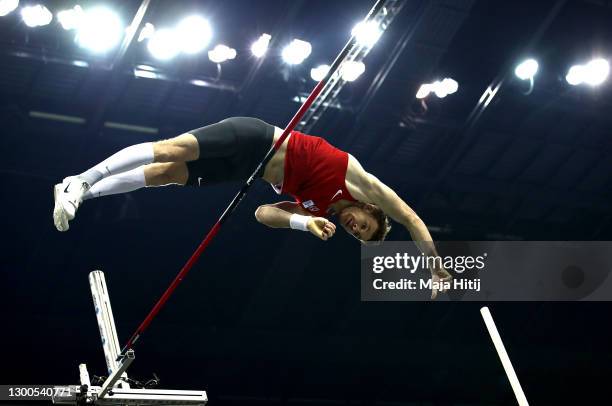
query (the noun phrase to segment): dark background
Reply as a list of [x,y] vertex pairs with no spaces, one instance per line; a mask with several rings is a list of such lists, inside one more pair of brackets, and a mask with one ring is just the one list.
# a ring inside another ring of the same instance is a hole
[[[134,44],[111,70],[105,68],[116,54],[98,58],[77,47],[57,22],[35,30],[24,25],[15,13],[0,19],[1,224],[2,236],[0,286],[1,355],[0,384],[77,384],[79,363],[87,362],[91,374],[103,375],[105,368],[87,281],[88,271],[101,268],[106,274],[120,338],[127,339],[227,205],[240,184],[194,189],[171,187],[145,190],[86,202],[68,233],[57,233],[52,222],[52,187],[65,176],[80,172],[124,146],[168,137],[231,116],[254,116],[283,127],[300,106],[291,99],[314,88],[309,68],[332,60],[347,40],[352,26],[367,14],[371,1],[154,1],[144,20],[161,27],[196,11],[210,18],[216,38],[238,50],[238,58],[223,65],[220,79],[205,53],[164,63],[151,60],[142,42]],[[341,109],[329,109],[310,131],[355,155],[367,169],[396,190],[423,217],[436,240],[609,240],[612,236],[611,92],[609,82],[598,88],[570,87],[563,79],[570,66],[597,56],[611,56],[612,2],[604,0],[544,1],[405,0],[403,8],[366,60],[366,73],[340,93]],[[299,232],[266,229],[252,217],[257,205],[278,199],[269,186],[258,182],[138,344],[131,376],[145,379],[157,372],[164,388],[207,389],[212,404],[513,405],[515,399],[474,303],[360,303],[359,246],[344,232],[325,243]],[[610,404],[607,378],[611,372],[609,303],[493,303],[491,308],[528,398],[533,405]],[[420,84],[448,76],[458,80],[459,92],[444,99],[429,97],[422,106],[413,98]],[[303,65],[286,69],[278,57],[283,44],[296,37],[312,42],[314,52]],[[541,62],[533,93],[513,76],[514,65],[528,55]],[[249,46],[263,31],[275,37],[270,52],[261,65],[250,55]],[[485,89],[504,78],[500,91],[477,120],[467,120]],[[135,78],[133,66],[149,62],[168,77],[162,80]],[[86,123],[74,124],[31,117],[32,110],[81,117]],[[106,0],[129,23],[140,2]],[[157,134],[111,129],[103,124],[109,121],[156,128]],[[407,231],[396,225],[389,239],[409,239]],[[46,1],[53,13],[76,2]],[[192,86],[190,79],[216,80],[214,87]],[[89,61],[89,67],[73,66],[73,60]]]

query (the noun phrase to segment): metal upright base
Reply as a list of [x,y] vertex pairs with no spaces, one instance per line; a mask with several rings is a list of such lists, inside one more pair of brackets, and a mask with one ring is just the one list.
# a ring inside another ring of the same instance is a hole
[[207,401],[206,391],[195,391],[160,389],[132,389],[128,383],[126,370],[135,359],[134,350],[129,350],[121,360],[117,362],[117,356],[120,352],[116,329],[104,275],[101,271],[90,272],[89,278],[96,316],[98,323],[109,376],[101,386],[92,386],[86,364],[79,364],[80,385],[61,387],[65,390],[58,390],[52,400],[54,404],[91,405],[141,406],[154,405],[182,405],[186,406],[201,405],[206,405]]
[[141,406],[156,405],[181,405],[185,406],[206,405],[207,401],[207,397],[204,391],[173,390],[163,389],[124,389],[118,388],[114,389],[104,397],[99,397],[101,387],[97,386],[91,387],[71,387],[70,391],[66,390],[65,393],[71,392],[69,396],[58,396],[53,399],[53,404],[86,405],[99,405],[132,406],[137,405]]

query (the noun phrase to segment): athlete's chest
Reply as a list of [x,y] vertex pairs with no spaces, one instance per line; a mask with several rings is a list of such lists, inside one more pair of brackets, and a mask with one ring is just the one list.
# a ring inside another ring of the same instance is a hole
[[300,196],[300,203],[301,207],[314,215],[321,216],[328,215],[334,206],[341,201],[351,199],[345,188],[340,187],[335,190],[327,190],[326,193],[308,194],[306,193]]

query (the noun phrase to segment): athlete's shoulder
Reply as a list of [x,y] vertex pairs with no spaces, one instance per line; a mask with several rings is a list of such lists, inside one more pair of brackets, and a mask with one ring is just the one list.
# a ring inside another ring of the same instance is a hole
[[348,163],[346,173],[346,179],[347,183],[361,187],[365,187],[368,185],[375,179],[378,180],[371,173],[367,172],[356,158],[352,155],[348,153]]

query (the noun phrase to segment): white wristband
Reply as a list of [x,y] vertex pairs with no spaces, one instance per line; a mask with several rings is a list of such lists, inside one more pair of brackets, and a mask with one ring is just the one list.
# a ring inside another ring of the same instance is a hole
[[306,216],[294,213],[290,217],[290,228],[293,229],[304,231],[309,231],[307,226],[308,222],[311,218],[310,216]]

